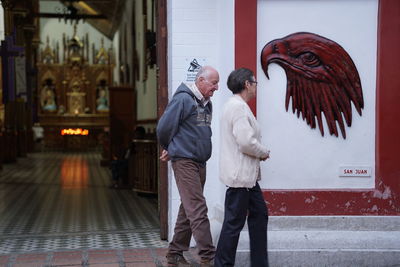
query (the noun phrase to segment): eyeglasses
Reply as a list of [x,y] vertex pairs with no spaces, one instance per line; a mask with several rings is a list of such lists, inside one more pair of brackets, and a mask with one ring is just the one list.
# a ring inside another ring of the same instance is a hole
[[257,86],[258,82],[256,81],[249,81],[249,83],[255,83]]

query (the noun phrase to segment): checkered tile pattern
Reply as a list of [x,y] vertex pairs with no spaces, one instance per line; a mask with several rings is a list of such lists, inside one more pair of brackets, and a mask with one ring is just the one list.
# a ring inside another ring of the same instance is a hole
[[18,159],[18,164],[6,164],[0,174],[0,254],[35,252],[47,252],[63,250],[90,249],[114,249],[167,247],[167,243],[159,239],[159,224],[157,214],[157,198],[141,197],[131,190],[118,190],[107,188],[111,181],[109,168],[99,166],[100,156],[95,153],[84,153],[78,154],[47,152],[31,154],[26,158]]

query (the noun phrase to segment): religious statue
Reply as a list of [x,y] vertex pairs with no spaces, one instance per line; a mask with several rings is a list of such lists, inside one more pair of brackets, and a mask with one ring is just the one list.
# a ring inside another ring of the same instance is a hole
[[[99,50],[98,50],[96,55],[94,55],[94,62],[97,64],[108,64],[109,60],[109,56],[108,53],[104,47],[104,40],[105,39],[101,38],[101,46]],[[93,47],[93,52],[95,53],[96,51]]]
[[[92,114],[107,113],[109,110],[109,97],[108,82],[112,80],[113,64],[112,48],[108,49],[104,48],[104,38],[101,39],[100,49],[96,49],[93,42],[92,58],[89,57],[89,38],[87,33],[85,37],[79,38],[77,34],[77,23],[73,28],[73,34],[71,38],[63,34],[62,37],[62,62],[58,61],[58,43],[53,41],[57,46],[54,50],[51,46],[49,38],[47,37],[45,50],[41,50],[38,64],[40,87],[44,89],[40,92],[40,104],[42,113],[51,113],[52,111],[57,115],[72,114],[78,116],[85,114]],[[44,86],[42,81],[51,78],[53,87],[49,85]],[[59,88],[55,88],[56,84],[60,84]]]
[[[84,42],[80,40],[80,39],[77,35],[77,24],[74,25],[74,30],[73,37],[69,40],[68,41],[67,46],[66,48],[64,43],[64,50],[65,48],[68,55],[68,58],[67,58],[70,63],[77,64],[82,64],[85,58],[83,54],[84,52]],[[64,42],[65,44],[65,39]]]
[[57,49],[51,49],[50,47],[49,40],[49,36],[47,36],[46,39],[46,47],[41,52],[42,62],[45,64],[51,64],[58,63],[58,42],[57,45]]
[[80,114],[84,112],[85,103],[85,99],[86,93],[80,91],[80,86],[79,81],[75,80],[76,81],[72,82],[71,89],[72,91],[67,93],[69,105],[69,109],[68,109],[70,114],[74,114],[76,115]]
[[[97,132],[101,132],[100,128],[109,126],[109,119],[108,112],[110,104],[109,99],[109,90],[108,86],[113,79],[114,58],[112,48],[106,49],[104,45],[105,40],[101,39],[101,46],[99,50],[100,41],[93,45],[93,51],[90,50],[88,33],[80,38],[77,34],[78,23],[73,26],[73,35],[67,36],[66,33],[61,34],[61,47],[57,46],[59,37],[55,35],[53,40],[42,40],[46,45],[39,52],[36,63],[37,69],[38,109],[39,109],[38,119],[47,134],[44,142],[47,147],[66,149],[70,144],[66,140],[76,140],[76,138],[60,138],[59,128],[68,128],[74,125],[88,129],[97,129],[90,133],[89,137],[80,138],[90,146],[97,145]],[[50,79],[53,83],[46,85],[46,79]],[[108,41],[111,47],[113,43]]]
[[64,105],[60,105],[58,110],[58,114],[61,115],[63,115],[65,113],[65,109]]
[[51,112],[57,110],[56,100],[55,89],[54,91],[54,86],[51,79],[46,79],[46,81],[42,89],[41,93],[41,97],[40,101],[42,110]]
[[106,84],[105,80],[101,80],[100,84],[98,88],[98,96],[96,100],[96,110],[99,111],[108,111],[109,109],[108,103],[107,92]]

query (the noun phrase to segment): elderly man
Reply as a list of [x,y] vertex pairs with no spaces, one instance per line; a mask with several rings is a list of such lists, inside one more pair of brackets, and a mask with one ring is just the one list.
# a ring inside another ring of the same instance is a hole
[[203,194],[203,190],[206,179],[206,162],[211,156],[211,133],[212,105],[210,99],[213,95],[214,91],[218,90],[219,76],[218,72],[211,66],[204,66],[198,71],[194,85],[181,84],[177,90],[158,123],[157,134],[159,142],[163,149],[160,159],[164,161],[171,159],[177,186],[181,198],[181,202],[175,227],[173,240],[170,242],[167,257],[169,266],[190,266],[183,256],[183,251],[188,251],[192,233],[196,242],[202,266],[212,266],[215,250],[210,231],[210,224],[208,219],[206,201]]

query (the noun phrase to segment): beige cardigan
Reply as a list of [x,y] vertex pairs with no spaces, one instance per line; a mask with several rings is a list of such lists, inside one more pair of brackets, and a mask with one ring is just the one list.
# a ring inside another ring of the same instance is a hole
[[259,125],[257,121],[246,102],[242,99],[240,95],[234,95],[224,105],[220,121],[220,180],[229,187],[240,187],[251,188],[255,186],[256,182],[261,179],[260,170],[260,158],[267,156],[268,152],[267,148],[261,144],[261,134]]

